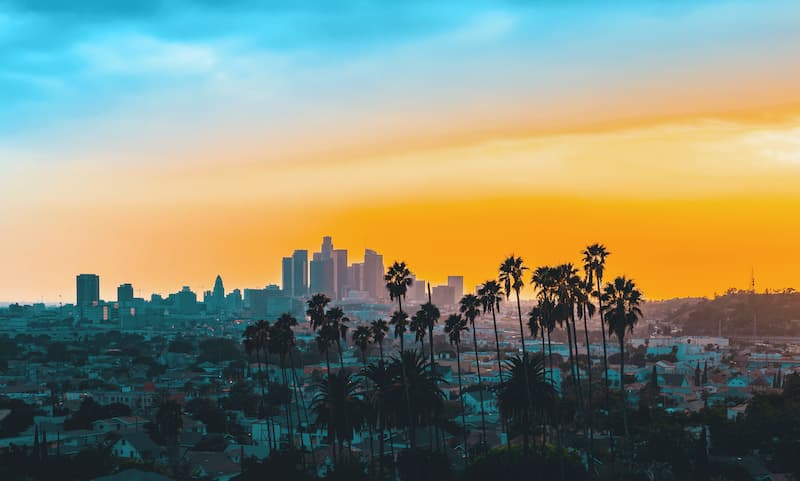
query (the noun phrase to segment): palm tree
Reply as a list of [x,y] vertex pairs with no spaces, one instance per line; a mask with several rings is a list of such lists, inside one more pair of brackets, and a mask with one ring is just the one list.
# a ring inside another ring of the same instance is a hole
[[331,369],[329,357],[330,348],[335,345],[339,335],[338,331],[331,324],[324,324],[318,331],[315,340],[318,349],[320,353],[324,358],[326,363],[326,369],[329,377],[331,374]]
[[[256,357],[258,370],[260,374],[260,379],[261,397],[259,401],[259,417],[266,419],[268,426],[271,422],[271,417],[268,413],[269,409],[265,404],[267,397],[265,391],[265,379],[268,386],[272,390],[268,370],[268,355],[267,351],[270,337],[270,325],[268,321],[261,320],[247,326],[243,334],[243,341],[245,352],[249,355],[255,353]],[[273,447],[272,432],[272,428],[267,429],[268,437],[268,444]],[[262,372],[261,353],[264,352],[265,370]]]
[[405,298],[408,288],[412,285],[413,281],[410,270],[406,266],[405,262],[397,262],[396,260],[388,270],[384,277],[386,284],[386,288],[390,294],[390,298],[393,302],[396,298],[398,302],[398,310],[403,313],[402,302]]
[[[408,289],[413,283],[410,271],[404,262],[399,262],[395,261],[390,267],[384,277],[386,284],[386,288],[390,295],[391,300],[397,300],[398,304],[398,311],[392,317],[391,322],[395,327],[395,337],[399,335],[401,344],[401,357],[404,350],[404,342],[403,335],[406,330],[408,320],[408,316],[404,313],[402,306],[402,302],[405,298]],[[412,408],[406,377],[406,373],[402,373],[402,382],[407,410],[410,413]],[[416,447],[416,433],[412,431],[409,434],[409,442],[411,447]],[[401,364],[401,368],[404,368],[405,364]]]
[[285,313],[279,317],[272,329],[272,333],[270,341],[271,351],[278,354],[280,359],[283,381],[287,389],[288,397],[286,400],[286,417],[289,434],[289,445],[292,446],[294,437],[291,416],[292,395],[289,386],[289,381],[286,370],[286,357],[295,346],[295,339],[292,327],[297,325],[297,320],[291,314]]
[[[602,244],[595,243],[587,247],[583,252],[584,269],[587,285],[592,293],[592,295],[598,299],[598,303],[601,325],[601,329],[603,348],[604,388],[605,396],[605,405],[606,410],[610,410],[608,371],[608,364],[606,330],[605,322],[603,312],[603,308],[601,288],[605,265],[606,257],[610,254]],[[596,282],[597,291],[593,291],[594,287],[593,281]]]
[[392,412],[398,410],[392,403],[396,401],[393,395],[396,390],[389,365],[382,359],[376,364],[369,364],[364,370],[364,377],[369,381],[373,388],[367,397],[367,402],[372,415],[370,417],[377,423],[377,427],[380,434],[379,441],[379,452],[380,460],[379,467],[381,475],[380,479],[383,479],[383,473],[385,449],[385,434],[388,429],[391,434],[391,428],[393,420]]
[[576,393],[576,398],[579,408],[583,406],[580,376],[580,367],[578,363],[578,347],[577,332],[575,328],[575,309],[576,301],[575,299],[580,280],[577,276],[577,271],[572,264],[568,263],[560,265],[555,268],[556,276],[556,292],[558,304],[558,311],[559,323],[563,323],[566,327],[569,347],[569,357],[571,372],[573,379],[573,383]]
[[459,391],[459,398],[461,406],[463,441],[464,452],[468,452],[467,439],[467,430],[465,414],[465,409],[463,397],[462,374],[460,359],[460,351],[461,333],[469,331],[467,321],[459,314],[452,314],[446,320],[444,329],[448,336],[450,344],[456,346],[457,360],[457,368]]
[[478,378],[479,390],[479,398],[481,406],[480,410],[481,418],[482,437],[480,442],[481,448],[485,447],[486,441],[486,430],[482,378],[481,380],[480,364],[478,350],[475,323],[475,318],[480,314],[481,304],[480,299],[476,296],[472,294],[466,294],[460,301],[459,311],[461,312],[469,323],[472,329],[473,344],[476,361],[476,369]]
[[601,297],[603,304],[603,314],[608,327],[608,334],[617,336],[620,347],[620,390],[623,407],[623,415],[625,438],[629,440],[629,434],[627,418],[626,394],[624,384],[625,376],[624,372],[625,352],[625,332],[632,332],[634,327],[642,315],[639,306],[643,299],[642,293],[638,289],[633,280],[621,276],[606,284]]
[[158,431],[169,447],[171,461],[176,463],[177,459],[178,437],[183,426],[182,419],[182,410],[180,404],[173,400],[166,400],[161,403],[156,414],[156,424]]
[[337,348],[341,369],[344,369],[343,358],[343,354],[341,342],[344,339],[346,343],[346,334],[348,330],[347,322],[349,322],[349,318],[346,317],[341,307],[331,307],[325,314],[325,322],[331,326],[331,332],[336,332],[335,341]]
[[411,320],[409,324],[409,330],[415,334],[415,342],[420,343],[420,352],[424,354],[424,339],[427,332],[427,327],[423,318],[424,314],[419,311],[416,315],[412,316]]
[[387,322],[381,319],[378,319],[374,321],[373,320],[370,326],[374,342],[378,344],[379,348],[380,355],[380,359],[383,360],[384,356],[383,351],[383,347],[382,343],[385,338],[389,328]]
[[[506,361],[508,375],[506,380],[498,386],[497,393],[499,409],[504,416],[521,427],[524,432],[531,428],[531,410],[540,412],[542,416],[551,410],[555,404],[556,393],[552,385],[546,379],[544,367],[544,356],[534,355],[527,358],[516,356]],[[527,387],[529,392],[526,396],[524,391]],[[528,371],[527,375],[523,374],[524,369]],[[527,399],[531,399],[531,404],[528,404]]]
[[339,452],[343,451],[345,442],[349,443],[352,439],[354,432],[358,430],[363,420],[363,403],[357,394],[358,385],[353,381],[351,373],[342,370],[332,374],[318,384],[319,392],[312,403],[311,408],[317,417],[317,424],[325,426],[335,463],[336,461],[336,445],[338,442]]
[[[503,297],[500,284],[493,280],[488,280],[479,287],[477,294],[482,306],[483,313],[491,312],[494,332],[498,372],[501,384],[503,380],[502,358],[499,343],[499,337],[496,318],[496,314],[499,310]],[[503,428],[506,433],[508,449],[510,449],[511,445],[511,437],[507,427],[505,418],[503,418]],[[527,450],[528,442],[528,434],[525,430],[523,433],[523,446]]]
[[523,357],[527,355],[526,351],[524,331],[520,300],[520,292],[524,284],[523,275],[527,267],[523,266],[523,262],[522,258],[511,255],[499,266],[499,279],[504,287],[506,298],[510,297],[512,290],[515,292],[516,296]]
[[307,308],[306,313],[309,318],[311,329],[315,331],[322,327],[326,322],[326,317],[325,315],[327,306],[332,300],[324,294],[318,293],[311,296],[311,297],[307,302]]
[[353,343],[360,351],[362,355],[362,363],[366,369],[366,356],[369,345],[372,341],[373,335],[371,328],[365,324],[356,328],[353,332],[352,337]]
[[[425,332],[427,331],[429,338],[430,361],[429,365],[431,377],[435,377],[435,358],[433,334],[433,330],[440,316],[440,311],[431,301],[429,295],[429,301],[420,306],[420,308],[412,320],[412,332],[415,328],[414,323],[417,323],[416,329],[417,338],[421,344],[421,354],[424,355],[424,343]],[[430,434],[432,438],[435,435],[437,430],[432,429]],[[439,437],[436,434],[437,446]]]

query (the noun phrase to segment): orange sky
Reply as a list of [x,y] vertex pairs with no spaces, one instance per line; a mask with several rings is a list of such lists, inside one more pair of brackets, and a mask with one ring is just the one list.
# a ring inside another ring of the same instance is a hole
[[116,284],[130,281],[144,294],[175,291],[185,283],[198,290],[209,288],[218,272],[229,287],[256,287],[280,280],[280,257],[295,248],[318,249],[322,234],[333,235],[335,247],[351,249],[351,259],[359,260],[365,246],[383,253],[386,260],[405,259],[421,278],[442,283],[448,274],[463,274],[469,286],[492,276],[502,257],[513,252],[532,265],[579,260],[579,251],[590,242],[603,242],[611,251],[608,273],[632,275],[650,298],[712,294],[733,286],[746,287],[752,266],[760,288],[796,285],[800,262],[793,252],[800,243],[800,224],[794,221],[800,209],[800,110],[796,117],[791,111],[763,120],[764,109],[747,115],[687,118],[605,129],[478,140],[445,147],[423,147],[320,163],[313,159],[284,166],[250,164],[166,168],[158,176],[146,171],[88,165],[68,171],[35,171],[25,182],[10,185],[13,208],[5,219],[15,228],[2,236],[2,265],[17,275],[0,277],[0,290],[6,299],[72,299],[74,274],[87,271],[101,274],[102,294],[113,299]]

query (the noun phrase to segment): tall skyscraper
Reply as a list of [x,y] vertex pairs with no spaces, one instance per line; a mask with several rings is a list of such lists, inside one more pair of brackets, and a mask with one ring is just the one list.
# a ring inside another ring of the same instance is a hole
[[225,305],[225,291],[222,279],[220,275],[218,275],[215,280],[213,289],[211,297],[211,303],[210,307],[211,312],[218,312],[224,309]]
[[370,249],[365,249],[362,277],[363,288],[373,299],[378,300],[385,297],[384,288],[384,268],[382,255]]
[[347,267],[348,259],[348,252],[344,249],[337,249],[333,251],[334,282],[335,282],[334,288],[336,293],[336,299],[340,300],[346,296],[348,281],[348,271]]
[[321,248],[321,254],[323,259],[331,259],[333,256],[333,247],[332,238],[329,236],[324,236]]
[[308,250],[295,250],[292,257],[293,265],[293,276],[292,287],[293,296],[298,297],[304,296],[308,294],[309,279],[308,266]]
[[134,291],[131,283],[126,283],[118,286],[117,291],[117,302],[121,305],[132,301],[134,297]]
[[447,285],[453,288],[456,299],[459,300],[463,296],[463,292],[464,280],[463,276],[448,276]]
[[349,290],[363,291],[362,278],[362,273],[363,263],[354,263],[348,267],[348,280],[347,282]]
[[191,290],[189,286],[183,286],[182,290],[175,294],[175,307],[178,313],[185,314],[193,314],[197,312],[197,295]]
[[448,285],[446,286],[434,286],[432,289],[432,302],[439,307],[448,306],[456,305],[455,288]]
[[321,253],[315,253],[314,258],[310,263],[310,292],[312,295],[318,293],[323,293],[332,299],[336,298],[334,274],[334,263],[333,259],[323,259]]
[[282,288],[285,295],[289,296],[293,296],[293,257],[282,257]]
[[76,303],[80,306],[89,306],[95,303],[99,302],[99,276],[95,274],[81,274],[76,277]]

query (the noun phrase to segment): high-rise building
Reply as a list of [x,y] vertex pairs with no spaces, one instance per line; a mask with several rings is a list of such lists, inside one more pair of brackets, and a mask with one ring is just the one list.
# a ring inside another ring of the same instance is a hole
[[99,302],[99,276],[95,274],[81,274],[76,277],[76,303],[80,306],[90,306]]
[[134,297],[134,291],[131,283],[126,283],[118,286],[117,291],[117,302],[121,305],[132,302]]
[[225,305],[225,291],[222,279],[220,275],[218,275],[215,280],[215,281],[211,297],[211,312],[218,312],[224,309]]
[[373,299],[378,300],[385,297],[384,288],[384,268],[382,255],[370,249],[365,249],[362,277],[363,288]]
[[197,312],[197,295],[191,290],[189,286],[183,286],[182,290],[175,294],[175,305],[177,313],[186,314],[193,314]]
[[321,248],[321,254],[323,259],[331,259],[333,256],[333,247],[332,238],[329,236],[324,236]]
[[456,300],[458,300],[463,296],[464,292],[463,293],[464,280],[463,276],[448,276],[447,285],[453,287]]
[[410,301],[421,303],[427,302],[426,282],[421,279],[416,279],[416,276],[412,274],[412,284],[409,288],[407,295]]
[[432,302],[436,305],[440,307],[448,306],[452,306],[456,304],[455,288],[451,286],[434,286],[432,289]]
[[293,257],[282,257],[282,289],[285,295],[289,296],[293,296]]
[[354,263],[348,267],[347,281],[348,291],[352,290],[357,291],[363,291],[362,278],[362,273],[363,263]]
[[296,297],[304,296],[308,294],[309,279],[308,266],[308,250],[295,250],[292,257],[293,265],[292,295]]
[[335,290],[334,263],[333,259],[323,259],[321,253],[315,253],[314,258],[310,263],[310,294],[323,293],[334,300],[336,295]]
[[342,300],[346,296],[348,281],[348,271],[347,267],[348,259],[348,252],[344,249],[337,249],[333,251],[333,261],[334,289],[336,293],[336,299]]

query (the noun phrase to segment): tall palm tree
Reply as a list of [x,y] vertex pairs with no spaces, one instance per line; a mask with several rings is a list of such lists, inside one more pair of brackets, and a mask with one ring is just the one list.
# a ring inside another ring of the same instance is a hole
[[[418,311],[412,320],[412,330],[414,330],[413,323],[417,322],[417,337],[420,342],[422,347],[421,354],[424,355],[424,347],[423,343],[426,331],[429,336],[429,341],[430,361],[429,366],[431,376],[435,378],[435,358],[433,334],[433,330],[440,316],[440,310],[431,301],[429,296],[429,301],[421,305]],[[431,428],[431,438],[438,432],[438,430]],[[438,447],[439,434],[436,435],[437,445]]]
[[529,269],[523,265],[523,258],[511,255],[499,266],[499,279],[504,287],[506,297],[509,299],[512,291],[516,294],[517,307],[523,357],[527,355],[525,344],[524,328],[523,324],[520,299],[520,292],[524,285],[524,271]]
[[402,302],[405,298],[408,288],[412,285],[413,281],[410,271],[404,262],[397,262],[396,260],[388,270],[384,277],[386,284],[386,288],[392,301],[397,300],[398,304],[398,310],[403,313]]
[[556,292],[559,307],[558,311],[559,322],[564,324],[566,328],[569,347],[569,358],[574,387],[579,410],[583,405],[581,384],[580,377],[580,367],[578,363],[578,347],[577,332],[575,328],[575,319],[576,293],[580,280],[577,276],[577,271],[572,264],[569,263],[556,266],[557,280]]
[[387,322],[382,319],[377,319],[370,324],[370,327],[374,341],[379,346],[380,358],[382,361],[384,357],[383,348],[383,342],[389,329]]
[[[391,321],[395,328],[395,337],[399,335],[401,343],[401,357],[404,350],[404,344],[403,335],[406,330],[408,320],[408,316],[403,312],[402,301],[404,300],[409,287],[413,284],[413,279],[410,271],[404,262],[399,262],[395,261],[389,268],[384,277],[386,284],[386,288],[389,293],[391,301],[397,299],[398,305],[398,311],[392,317]],[[406,405],[407,411],[411,413],[412,407],[405,371],[401,377]],[[409,441],[411,448],[416,447],[416,433],[413,431],[409,431]],[[401,368],[404,368],[405,364],[401,364]]]
[[[289,445],[293,446],[293,428],[291,419],[292,397],[292,391],[289,387],[290,382],[286,372],[287,366],[286,358],[295,346],[295,339],[294,332],[292,328],[297,325],[297,320],[290,313],[285,313],[276,320],[272,330],[270,341],[271,348],[271,352],[278,354],[280,361],[283,381],[287,389],[288,397],[286,400],[286,417],[289,434]],[[298,413],[298,422],[299,420],[299,411]]]
[[[608,362],[606,332],[605,319],[604,321],[601,287],[606,261],[606,257],[610,254],[604,245],[596,243],[587,247],[583,252],[583,259],[586,282],[592,292],[593,296],[598,299],[598,303],[601,326],[603,349],[604,388],[605,398],[605,405],[606,411],[610,409],[609,387],[608,374]],[[596,291],[593,289],[596,284]]]
[[[494,332],[498,372],[500,383],[503,383],[503,366],[502,357],[499,344],[499,337],[496,316],[503,298],[502,289],[499,283],[493,280],[488,280],[478,288],[477,295],[481,303],[484,314],[490,312],[492,316],[493,328]],[[508,448],[510,449],[511,445],[511,438],[510,433],[507,428],[506,418],[504,416],[503,421],[503,428],[506,434]],[[523,431],[523,446],[527,451],[528,441],[528,431]]]
[[595,307],[591,302],[591,285],[588,285],[583,281],[579,279],[574,287],[575,309],[577,318],[583,321],[587,364],[587,400],[588,406],[586,420],[588,427],[588,457],[587,455],[589,471],[593,473],[593,443],[594,439],[593,422],[593,398],[592,365],[589,334],[588,331],[588,319],[594,315]]
[[311,296],[311,297],[307,302],[307,307],[306,314],[309,318],[310,325],[313,331],[315,331],[322,327],[326,322],[326,309],[331,300],[331,299],[324,294],[318,293]]
[[379,434],[379,461],[380,479],[383,479],[383,474],[385,450],[385,436],[388,429],[390,434],[394,418],[391,414],[397,410],[396,401],[394,380],[388,363],[381,359],[378,363],[367,365],[364,370],[364,376],[369,382],[373,388],[367,395],[367,405],[370,409],[370,420],[376,422]]
[[601,297],[603,302],[603,314],[608,327],[608,333],[617,337],[620,347],[620,390],[623,407],[623,423],[626,440],[629,440],[629,434],[627,416],[626,394],[624,385],[625,339],[626,332],[632,332],[642,314],[639,306],[643,299],[642,293],[631,279],[621,276],[606,284]]
[[370,327],[366,325],[358,326],[353,332],[352,335],[353,344],[360,350],[362,357],[362,363],[366,369],[366,356],[369,345],[373,339],[373,333]]
[[340,307],[331,307],[325,314],[325,322],[331,326],[331,333],[336,332],[335,341],[337,348],[341,369],[344,369],[343,358],[342,340],[346,341],[346,335],[349,328],[347,325],[349,318],[345,316],[343,309]]
[[[245,352],[249,355],[255,353],[257,362],[257,366],[260,376],[259,382],[261,390],[261,397],[259,401],[259,417],[266,420],[268,427],[271,423],[271,417],[269,414],[269,408],[266,404],[265,380],[268,387],[272,391],[269,374],[268,346],[270,337],[270,325],[268,321],[261,320],[247,326],[243,334],[243,341]],[[270,426],[267,431],[268,435],[268,444],[273,448],[272,429]],[[262,372],[261,356],[262,352],[265,364],[265,368]]]
[[415,334],[415,342],[420,343],[420,352],[424,354],[424,340],[427,333],[427,327],[425,323],[424,317],[424,313],[417,312],[417,314],[411,317],[411,320],[409,324],[409,330]]
[[476,370],[478,378],[481,421],[482,436],[480,444],[482,450],[486,445],[486,431],[483,389],[480,367],[475,324],[475,318],[479,315],[482,306],[479,298],[472,294],[466,294],[460,301],[459,310],[470,324],[472,331],[473,344],[476,361]]
[[336,444],[338,443],[339,453],[343,451],[345,442],[350,442],[363,421],[363,402],[358,396],[358,387],[350,373],[341,370],[330,375],[318,384],[318,393],[311,405],[311,409],[317,416],[317,424],[325,426],[335,463],[336,461]]
[[331,324],[324,324],[318,331],[315,340],[318,349],[320,353],[324,358],[326,363],[326,369],[329,377],[331,374],[331,369],[329,357],[330,349],[335,345],[339,335],[338,331]]
[[540,324],[540,332],[543,336],[547,333],[548,357],[550,368],[550,383],[554,384],[553,372],[554,370],[552,350],[551,335],[558,321],[557,317],[556,296],[557,274],[556,269],[550,266],[540,266],[535,269],[531,278],[531,282],[534,286],[536,290],[537,308],[539,311],[540,316],[538,320]]
[[462,420],[463,444],[465,453],[468,452],[467,437],[467,430],[465,414],[465,409],[463,397],[462,374],[460,359],[460,345],[462,333],[469,331],[466,320],[459,314],[452,314],[446,319],[444,329],[448,336],[450,344],[456,346],[457,360],[457,370],[459,390],[459,396]]

